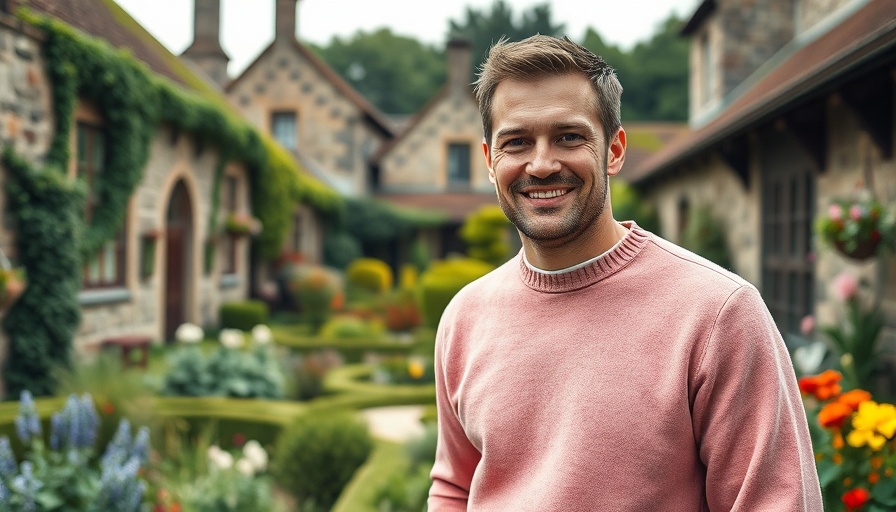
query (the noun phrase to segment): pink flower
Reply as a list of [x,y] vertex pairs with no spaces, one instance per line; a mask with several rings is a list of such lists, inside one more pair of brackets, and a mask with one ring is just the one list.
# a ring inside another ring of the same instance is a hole
[[833,204],[829,206],[828,213],[829,217],[833,220],[838,220],[842,219],[843,213],[842,207],[838,204]]
[[802,318],[800,326],[800,330],[803,335],[807,336],[811,335],[815,328],[815,318],[811,315],[807,315]]
[[843,301],[847,301],[855,297],[857,293],[859,285],[857,278],[848,272],[844,272],[836,276],[832,284],[833,290],[836,296]]
[[850,217],[854,220],[860,220],[864,213],[863,208],[859,205],[855,204],[850,207],[849,212]]

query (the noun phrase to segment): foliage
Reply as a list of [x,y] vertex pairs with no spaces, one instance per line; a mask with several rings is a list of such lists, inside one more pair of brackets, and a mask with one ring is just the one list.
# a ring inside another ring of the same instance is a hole
[[140,477],[140,469],[148,462],[149,430],[143,427],[132,440],[130,424],[127,420],[122,420],[115,436],[106,446],[100,458],[95,452],[96,430],[99,422],[91,395],[70,395],[62,411],[53,414],[48,442],[44,441],[41,425],[30,392],[22,391],[20,401],[20,413],[16,420],[17,433],[20,441],[28,450],[24,459],[17,465],[8,436],[0,437],[0,508],[7,510],[110,512],[136,512],[140,510],[146,483]]
[[307,401],[313,399],[323,394],[323,383],[324,377],[331,369],[342,366],[344,362],[343,358],[338,351],[331,349],[323,349],[314,351],[294,359],[289,365],[289,389],[288,396],[294,400]]
[[444,61],[439,50],[411,38],[394,34],[387,27],[370,32],[358,31],[350,38],[333,37],[326,47],[311,46],[319,55],[366,99],[383,112],[398,114],[411,114],[421,109],[443,82],[445,77]]
[[509,242],[509,238],[511,231],[511,224],[499,206],[495,205],[486,205],[468,215],[460,229],[460,236],[467,244],[467,253],[472,258],[484,261],[494,266],[498,266],[508,260],[511,256],[511,248]]
[[458,258],[446,260],[438,260],[433,262],[427,271],[422,274],[420,282],[421,306],[423,314],[424,324],[429,327],[436,327],[445,308],[457,292],[469,283],[491,271],[494,267],[484,262],[470,258]]
[[227,215],[225,220],[224,231],[229,234],[242,236],[249,235],[256,236],[262,232],[262,224],[260,220],[248,214],[242,213],[232,213]]
[[428,211],[399,207],[380,200],[368,198],[346,198],[346,213],[344,229],[362,243],[376,243],[396,240],[412,234],[419,228],[438,227],[447,220],[444,214]]
[[29,280],[28,287],[3,318],[3,327],[9,337],[9,350],[3,370],[7,394],[16,396],[26,389],[37,395],[51,395],[56,384],[51,374],[54,367],[70,366],[70,343],[80,322],[80,313],[77,296],[81,286],[81,267],[77,249],[82,231],[81,213],[84,199],[83,185],[68,179],[59,168],[34,169],[8,148],[3,152],[3,167],[8,170],[7,193],[8,207],[16,223],[18,250]]
[[481,10],[468,6],[465,10],[463,19],[459,21],[453,19],[449,21],[449,32],[452,36],[466,38],[471,44],[471,57],[470,82],[474,81],[474,75],[487,55],[489,49],[500,37],[505,37],[511,41],[518,41],[535,34],[560,36],[566,28],[562,23],[557,25],[553,23],[549,4],[535,5],[528,11],[523,12],[516,23],[511,4],[502,0],[495,0],[489,9],[484,8]]
[[380,384],[434,384],[434,370],[431,358],[426,358],[419,356],[389,356],[377,358],[372,375],[373,382]]
[[825,326],[820,329],[832,343],[835,354],[839,359],[842,371],[846,374],[850,384],[855,387],[874,391],[873,380],[881,354],[877,342],[884,325],[884,316],[878,307],[869,303],[868,299],[861,293],[863,284],[847,271],[835,277],[832,286],[834,294],[843,304],[845,315],[838,324]]
[[301,416],[283,430],[277,441],[275,451],[276,456],[273,462],[273,474],[278,484],[297,499],[300,505],[322,511],[330,509],[355,472],[368,457],[373,447],[373,443],[365,423],[352,413],[343,410],[326,414]]
[[[26,285],[25,272],[23,268],[6,268],[0,267],[0,311],[6,310],[21,294],[24,290]],[[3,257],[1,253],[0,257]]]
[[380,294],[384,293],[392,288],[394,277],[391,267],[384,261],[374,258],[359,258],[351,262],[346,270],[346,279],[348,285],[358,287],[367,290],[376,294]]
[[884,205],[869,195],[865,190],[855,196],[855,198],[847,200],[836,200],[829,206],[825,215],[819,216],[816,220],[816,230],[824,243],[836,248],[844,255],[858,259],[862,259],[876,254],[881,243],[884,247],[892,246],[896,238],[896,219],[893,212],[888,212]]
[[341,229],[339,230],[328,230],[325,235],[323,243],[323,260],[326,265],[338,269],[345,269],[350,263],[363,255],[363,251],[359,240],[349,233]]
[[233,329],[223,329],[220,334],[221,344],[209,355],[205,355],[196,342],[183,344],[168,356],[168,370],[163,379],[160,394],[172,396],[226,396],[244,398],[281,398],[283,394],[283,374],[271,343],[271,337],[265,326],[257,326],[253,330],[252,343],[246,346],[244,332]]
[[406,442],[404,447],[409,460],[409,466],[405,474],[394,475],[381,487],[377,491],[375,500],[379,511],[387,512],[419,512],[425,509],[428,492],[432,482],[429,476],[430,469],[435,460],[435,456],[438,433],[437,427],[434,423],[426,426],[422,435],[411,439]]
[[410,288],[403,288],[393,292],[385,299],[383,307],[383,313],[387,330],[394,332],[408,332],[422,324],[422,316],[415,292]]
[[659,227],[659,218],[653,206],[641,196],[635,188],[620,180],[611,180],[610,184],[612,201],[613,217],[621,221],[634,220],[641,227],[652,232],[657,232]]
[[318,334],[323,338],[334,339],[375,339],[380,337],[383,332],[382,322],[375,318],[370,319],[366,319],[356,316],[343,314],[332,317],[322,326]]
[[689,216],[687,224],[681,236],[681,245],[699,255],[725,268],[731,268],[731,257],[725,236],[724,226],[714,215],[709,207],[704,206],[695,209]]
[[869,511],[896,510],[896,480],[892,476],[896,463],[896,407],[892,404],[875,402],[868,391],[858,388],[843,392],[840,383],[842,375],[834,370],[827,370],[823,374],[801,377],[799,383],[810,418],[819,477],[826,510]]
[[323,266],[312,264],[302,264],[291,266],[285,271],[288,291],[299,311],[312,328],[312,332],[317,332],[331,316],[334,311],[341,309],[344,299],[343,281],[340,275],[334,271]]
[[267,324],[269,315],[269,309],[267,303],[259,300],[244,300],[242,301],[234,301],[222,303],[220,307],[220,323],[222,328],[231,328],[249,331],[257,325],[262,325]]

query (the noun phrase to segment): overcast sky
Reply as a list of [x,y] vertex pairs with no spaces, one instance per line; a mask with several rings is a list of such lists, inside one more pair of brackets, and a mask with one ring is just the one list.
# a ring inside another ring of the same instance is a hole
[[[388,26],[394,33],[413,37],[423,42],[440,46],[444,44],[449,20],[464,21],[467,5],[480,10],[490,8],[494,0],[299,0],[297,15],[297,32],[300,39],[320,44],[328,43],[333,36],[350,37],[360,30],[367,32]],[[650,38],[660,23],[673,13],[681,17],[691,17],[701,0],[507,0],[514,13],[519,14],[535,5],[550,3],[553,23],[565,23],[568,37],[580,42],[588,26],[592,27],[608,42],[628,49],[638,42]],[[251,63],[273,38],[273,13],[276,0],[221,0],[222,46],[231,58],[229,74],[235,76]],[[115,0],[163,44],[178,55],[192,42],[193,26],[193,0]]]

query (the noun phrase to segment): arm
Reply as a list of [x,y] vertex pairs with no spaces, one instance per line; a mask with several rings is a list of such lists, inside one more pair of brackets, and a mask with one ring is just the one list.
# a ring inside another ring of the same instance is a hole
[[434,363],[436,390],[436,399],[438,411],[438,439],[435,462],[430,475],[433,482],[429,493],[428,512],[445,512],[466,511],[471,481],[481,456],[479,452],[469,441],[457,415],[457,411],[452,403],[448,383],[444,350],[445,338],[444,331],[440,328],[437,337]]
[[721,309],[704,348],[692,386],[692,400],[694,432],[706,471],[706,497],[711,511],[747,511],[814,512],[822,510],[821,495],[807,422],[791,361],[783,340],[758,292],[752,286],[742,286],[731,295]]

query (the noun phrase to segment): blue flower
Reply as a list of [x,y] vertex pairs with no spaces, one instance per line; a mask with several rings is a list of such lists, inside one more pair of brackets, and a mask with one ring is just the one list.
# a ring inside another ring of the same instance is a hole
[[0,438],[0,481],[11,479],[17,470],[16,460],[12,451],[9,439],[5,435]]
[[32,437],[41,437],[41,428],[40,419],[37,414],[36,407],[31,394],[28,390],[22,390],[20,397],[19,415],[15,419],[15,424],[18,435],[22,443],[27,445]]

